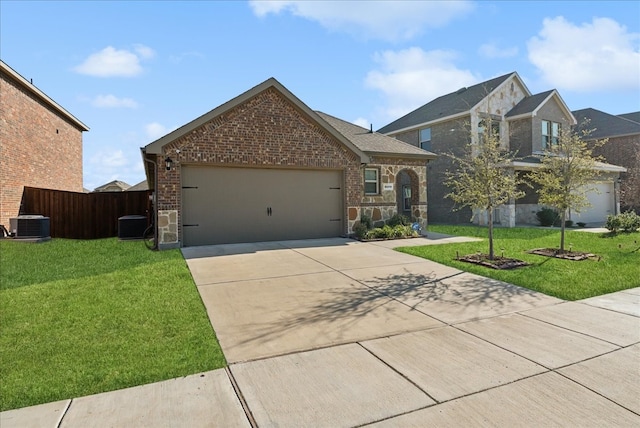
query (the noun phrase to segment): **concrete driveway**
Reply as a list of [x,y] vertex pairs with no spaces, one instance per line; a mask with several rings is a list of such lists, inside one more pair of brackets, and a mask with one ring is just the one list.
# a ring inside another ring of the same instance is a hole
[[56,423],[33,426],[258,426],[262,427],[449,426],[640,426],[640,288],[576,302],[566,302],[535,292],[463,272],[391,250],[396,245],[431,245],[457,238],[437,238],[364,243],[346,239],[334,239],[185,248],[183,252],[229,364],[227,369],[99,395],[2,413],[2,426],[27,426],[39,414]]
[[[571,303],[393,251],[393,246],[434,244],[442,241],[425,239],[363,243],[346,239],[319,240],[188,248],[183,251],[230,366],[230,372],[252,420],[259,426],[356,426],[373,423],[391,426],[494,424],[517,425],[588,425],[640,423],[640,387],[628,380],[640,381],[640,318],[582,303]],[[604,371],[597,382],[588,367]]]

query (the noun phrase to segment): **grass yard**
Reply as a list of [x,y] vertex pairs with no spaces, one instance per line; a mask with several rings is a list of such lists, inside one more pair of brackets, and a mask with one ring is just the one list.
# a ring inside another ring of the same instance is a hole
[[457,251],[460,256],[479,252],[488,253],[487,227],[430,225],[429,231],[453,235],[486,238],[478,242],[400,248],[399,251],[418,256],[466,271],[507,282],[567,300],[576,300],[640,286],[640,233],[610,235],[606,234],[582,232],[567,230],[565,237],[566,250],[571,244],[573,250],[593,253],[601,257],[600,261],[592,260],[572,261],[527,254],[526,251],[537,248],[558,248],[560,243],[560,229],[522,228],[494,228],[494,247],[496,256],[501,256],[503,248],[505,257],[515,258],[531,263],[528,267],[502,271],[455,260]]
[[134,386],[224,367],[226,363],[187,266],[178,250],[156,252],[148,251],[141,241],[121,241],[113,239],[82,241],[58,239],[37,244],[0,240],[0,411]]

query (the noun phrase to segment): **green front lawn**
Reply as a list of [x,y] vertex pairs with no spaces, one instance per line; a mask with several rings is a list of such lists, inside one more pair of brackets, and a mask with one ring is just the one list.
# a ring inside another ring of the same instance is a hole
[[571,261],[529,254],[525,251],[537,248],[558,248],[560,241],[560,229],[522,228],[494,228],[494,246],[496,255],[500,256],[504,248],[504,256],[530,262],[531,266],[510,270],[497,270],[455,260],[457,252],[460,256],[481,252],[488,253],[487,227],[430,225],[429,231],[453,235],[486,238],[478,242],[398,248],[399,251],[418,256],[466,271],[507,282],[567,300],[577,300],[640,286],[640,233],[609,235],[610,234],[581,232],[568,230],[565,235],[566,249],[571,245],[574,251],[589,252],[600,256],[600,260]]
[[191,275],[179,251],[151,252],[139,241],[120,241],[113,239],[81,241],[59,239],[37,244],[23,243],[0,239],[0,411],[133,386],[224,367],[226,363]]

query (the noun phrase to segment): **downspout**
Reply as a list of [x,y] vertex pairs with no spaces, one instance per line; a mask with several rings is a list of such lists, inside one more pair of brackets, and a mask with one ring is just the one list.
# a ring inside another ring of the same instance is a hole
[[[143,158],[145,162],[148,162],[152,164],[154,169],[154,189],[152,195],[152,202],[154,231],[154,239],[155,249],[159,248],[158,236],[157,215],[158,210],[157,209],[158,173],[157,163],[153,160],[149,159],[144,156]],[[146,155],[146,152],[142,152]]]

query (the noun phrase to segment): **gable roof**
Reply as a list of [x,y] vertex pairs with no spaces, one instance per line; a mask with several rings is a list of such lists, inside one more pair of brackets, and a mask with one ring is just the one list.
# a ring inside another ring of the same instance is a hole
[[423,159],[427,160],[436,158],[435,154],[399,140],[370,130],[319,111],[318,110],[317,114],[340,133],[348,139],[361,150],[366,153],[372,155],[381,155],[394,157],[413,158]]
[[572,125],[576,124],[576,120],[566,104],[557,91],[554,89],[537,94],[528,96],[524,98],[505,115],[505,117],[512,120],[527,117],[532,117],[536,116],[539,110],[553,97],[570,120]]
[[[606,113],[592,108],[573,111],[573,113],[577,120],[579,129],[585,128],[594,130],[589,136],[590,139],[597,139],[635,135],[640,134],[640,123],[617,116]],[[586,126],[583,123],[586,119],[590,121]]]
[[[120,191],[124,191],[130,188],[131,186],[127,183],[122,181],[116,180],[114,180],[110,182],[97,187],[94,190],[94,192],[99,192]],[[115,189],[119,189],[120,190],[115,190]],[[114,189],[112,190],[109,189]]]
[[70,122],[81,131],[89,131],[89,128],[82,122],[57,103],[20,74],[14,70],[0,59],[0,71],[6,74],[20,86],[25,90],[30,93],[61,116]]
[[147,181],[146,179],[126,189],[126,191],[142,191],[149,190],[149,186]]
[[338,132],[324,121],[317,113],[312,110],[273,77],[268,79],[260,84],[190,122],[149,144],[141,149],[143,153],[156,154],[162,154],[162,150],[163,146],[191,132],[224,113],[249,100],[267,89],[272,88],[277,91],[297,108],[314,121],[322,128],[361,158],[361,163],[368,163],[369,159],[367,155],[343,135]]
[[510,78],[517,78],[520,82],[527,93],[529,92],[524,84],[516,72],[512,72],[477,84],[467,88],[462,88],[457,91],[441,96],[411,112],[391,123],[379,129],[378,132],[385,134],[415,127],[419,125],[467,113],[487,96]]
[[623,114],[616,115],[619,117],[636,122],[640,123],[640,111],[636,111],[638,112],[634,112]]

